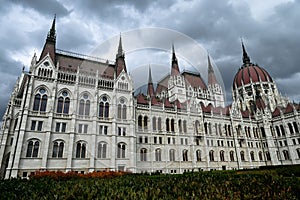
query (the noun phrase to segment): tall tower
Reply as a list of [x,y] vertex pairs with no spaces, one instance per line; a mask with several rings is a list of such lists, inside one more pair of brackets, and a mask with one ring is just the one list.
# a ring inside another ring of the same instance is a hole
[[56,15],[55,15],[53,20],[51,28],[47,35],[46,41],[45,43],[39,59],[40,60],[42,59],[49,53],[50,56],[54,64],[55,62],[55,58],[56,40],[56,32],[55,27],[56,19]]
[[116,59],[115,66],[116,64],[115,73],[115,77],[116,79],[123,70],[126,72],[127,72],[125,60],[125,56],[122,46],[122,38],[120,34],[118,49],[118,51],[116,55]]
[[168,83],[168,91],[169,101],[172,102],[179,100],[181,103],[186,101],[186,85],[184,77],[180,74],[178,63],[175,52],[174,45],[172,45],[172,53],[171,70],[171,74]]
[[208,54],[208,89],[210,92],[215,104],[215,107],[222,106],[220,107],[224,107],[224,96],[223,91],[221,86],[218,82],[215,75],[210,59],[210,57]]

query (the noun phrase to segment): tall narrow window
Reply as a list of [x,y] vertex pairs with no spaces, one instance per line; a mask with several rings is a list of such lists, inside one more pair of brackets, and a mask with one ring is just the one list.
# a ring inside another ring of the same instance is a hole
[[99,115],[98,113],[99,118],[108,118],[109,116],[109,106],[108,97],[105,95],[101,97],[99,105]]
[[147,161],[147,149],[144,148],[140,150],[140,160],[143,161]]
[[143,126],[143,122],[142,124],[143,119],[142,121],[143,118],[140,114],[138,117],[138,130],[142,130]]
[[36,111],[41,111],[45,112],[46,111],[47,103],[47,97],[46,90],[44,88],[40,88],[35,96],[33,106],[33,110]]
[[171,119],[171,132],[175,132],[175,130],[174,119]]
[[82,96],[81,100],[80,98],[79,107],[79,115],[88,116],[90,115],[90,102],[88,93],[84,93]]
[[35,158],[33,157],[38,157],[39,145],[40,145],[39,141],[35,140],[30,140],[29,142],[28,140],[27,148],[26,157],[30,157]]
[[182,154],[183,160],[184,161],[188,161],[188,150],[183,150]]
[[69,113],[70,101],[69,93],[66,91],[62,91],[60,95],[57,102],[57,111],[56,109],[57,113],[69,114],[67,113]]
[[225,161],[224,151],[220,151],[220,161]]
[[144,129],[147,130],[148,128],[148,117],[146,116],[144,116]]
[[230,161],[232,161],[233,163],[234,159],[234,151],[230,151]]
[[161,122],[161,118],[159,116],[158,121],[158,130],[161,131],[162,129]]
[[201,161],[201,152],[202,151],[198,150],[196,152],[196,159],[198,162]]
[[170,127],[169,124],[170,126],[170,121],[168,117],[166,120],[166,131],[169,132],[170,131]]
[[259,160],[262,161],[263,161],[263,159],[262,152],[259,152],[258,156],[259,154]]
[[120,98],[118,105],[118,109],[117,113],[118,113],[117,117],[120,119],[127,119],[127,106],[125,105],[126,101],[124,98]]
[[126,147],[125,143],[119,143],[118,145],[117,158],[125,158],[125,155]]
[[183,132],[186,133],[187,133],[187,121],[185,120],[183,120]]
[[293,126],[296,133],[300,133],[299,132],[298,126],[296,122],[293,122]]
[[283,151],[284,158],[285,160],[289,160],[290,159],[289,152],[286,150]]
[[85,158],[86,156],[86,143],[82,141],[81,141],[77,143],[76,148],[76,158]]
[[155,161],[161,161],[161,150],[160,149],[156,149],[155,152]]
[[98,158],[106,158],[107,150],[107,144],[103,142],[100,142],[98,145]]
[[210,161],[214,161],[214,151],[212,149],[209,153],[209,155]]
[[156,117],[153,117],[152,120],[152,125],[153,131],[156,131],[157,130],[156,125]]
[[55,141],[53,144],[52,157],[55,158],[62,158],[63,156],[64,142],[62,141]]
[[178,125],[179,133],[182,133],[182,122],[180,118],[178,121]]
[[245,161],[245,156],[244,151],[241,151],[240,154],[242,162],[243,161]]
[[176,150],[172,149],[168,151],[170,152],[169,153],[170,161],[175,161],[175,151]]
[[250,153],[251,161],[255,161],[254,152],[252,150]]

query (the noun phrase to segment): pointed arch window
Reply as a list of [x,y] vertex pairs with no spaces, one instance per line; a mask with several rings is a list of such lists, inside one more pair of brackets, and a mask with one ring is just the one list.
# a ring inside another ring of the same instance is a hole
[[187,121],[185,120],[183,120],[183,132],[186,133],[187,133]]
[[230,161],[232,161],[233,163],[234,159],[234,151],[230,151]]
[[183,160],[184,161],[188,161],[188,150],[184,149],[186,150],[183,150],[182,154]]
[[283,150],[284,159],[287,160],[291,159],[290,158],[289,153],[287,150]]
[[156,149],[155,152],[155,161],[161,161],[161,149]]
[[143,120],[143,118],[140,114],[138,117],[138,130],[142,130],[143,126],[142,122]]
[[63,157],[64,143],[63,141],[55,141],[53,144],[52,157],[55,158],[61,158]]
[[117,158],[125,158],[126,146],[126,144],[124,143],[118,143]]
[[214,161],[214,151],[212,149],[209,153],[209,157],[210,161]]
[[109,116],[109,109],[110,105],[109,107],[108,97],[105,95],[101,97],[101,100],[99,104],[99,115],[98,113],[99,118],[103,118],[107,119]]
[[178,121],[178,125],[179,133],[182,133],[182,122],[180,118]]
[[77,141],[76,148],[76,158],[86,158],[86,143],[83,141],[79,141],[78,143]]
[[34,140],[29,140],[27,146],[27,148],[26,157],[31,158],[29,157],[33,158],[38,157],[38,154],[40,143],[38,140],[32,139]]
[[262,161],[263,161],[263,158],[261,150],[258,154],[259,156],[259,160]]
[[143,148],[140,150],[140,160],[143,161],[147,161],[147,149]]
[[202,151],[198,150],[196,152],[196,159],[198,162],[201,161],[201,152]]
[[241,151],[240,154],[242,162],[243,161],[245,161],[245,156],[244,151]]
[[169,132],[170,131],[170,127],[169,124],[170,126],[170,121],[168,117],[166,120],[166,131]]
[[251,161],[255,161],[254,152],[252,150],[250,153]]
[[63,91],[60,95],[57,101],[57,108],[56,112],[59,113],[67,114],[69,113],[70,101],[70,97],[68,92],[67,91]]
[[80,100],[79,107],[79,115],[85,116],[89,116],[90,114],[90,104],[89,95],[86,93],[84,93],[81,98]]
[[48,97],[47,96],[46,91],[43,87],[39,89],[34,98],[33,109],[35,111],[40,111],[45,112],[46,110],[47,105],[47,101]]
[[98,143],[98,158],[106,158],[107,156],[107,143],[103,142],[99,142],[101,143]]
[[120,119],[127,119],[127,111],[126,100],[124,98],[120,98],[118,105],[117,118]]
[[175,150],[174,149],[170,149],[169,152],[170,161],[175,161]]
[[220,161],[225,161],[224,151],[220,151]]
[[153,117],[152,120],[152,127],[153,131],[156,131],[157,130],[156,123],[156,117]]
[[161,118],[159,116],[158,121],[158,131],[161,131],[162,129],[161,122]]

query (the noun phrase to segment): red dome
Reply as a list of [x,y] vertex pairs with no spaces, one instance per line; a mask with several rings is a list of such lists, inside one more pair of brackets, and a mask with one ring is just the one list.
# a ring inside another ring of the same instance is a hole
[[271,77],[266,70],[258,66],[251,63],[250,63],[245,66],[239,69],[239,70],[235,76],[233,84],[233,88],[235,88],[235,86],[239,87],[242,86],[242,81],[244,85],[251,83],[250,78],[251,76],[252,82],[252,83],[261,82],[259,81],[266,82],[273,82],[272,78]]

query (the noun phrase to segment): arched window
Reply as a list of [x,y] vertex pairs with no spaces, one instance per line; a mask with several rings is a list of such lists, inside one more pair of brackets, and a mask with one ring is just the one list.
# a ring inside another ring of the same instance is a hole
[[[200,124],[198,120],[197,119],[195,122],[195,133],[197,134],[201,133],[199,132]],[[206,122],[205,125],[206,126],[207,126]],[[207,129],[207,128],[206,127],[206,129]]]
[[178,121],[178,125],[179,133],[182,133],[182,122],[180,118]]
[[185,120],[183,120],[183,132],[186,133],[187,133],[187,121]]
[[161,161],[161,149],[156,149],[155,152],[155,161]]
[[54,158],[61,158],[63,157],[64,143],[63,141],[56,141],[53,143],[53,147],[52,156]]
[[219,135],[218,131],[219,133],[218,128],[218,124],[216,122],[215,125],[216,135]]
[[153,131],[156,131],[157,130],[156,123],[156,117],[153,117],[152,120],[152,125]]
[[58,99],[57,106],[57,113],[59,113],[68,114],[69,112],[70,103],[70,99],[69,95],[67,91],[62,91]]
[[201,161],[201,152],[202,151],[198,150],[196,152],[196,159],[198,162]]
[[263,161],[263,158],[261,150],[258,154],[259,156],[259,160],[262,161]]
[[90,112],[90,104],[89,95],[86,93],[84,93],[81,98],[79,104],[79,115],[88,116],[89,116]]
[[283,126],[284,125],[280,125],[281,132],[284,137],[285,134],[285,130]]
[[125,158],[126,146],[126,144],[124,143],[118,143],[118,144],[117,158]]
[[300,148],[296,149],[297,155],[298,155],[298,159],[300,159],[300,149],[298,149]]
[[220,151],[220,161],[225,161],[224,151]]
[[40,142],[38,140],[32,139],[33,140],[29,140],[27,146],[27,148],[26,157],[30,157],[33,158],[38,157],[38,154]]
[[250,153],[251,161],[255,161],[254,152],[252,150]]
[[276,132],[277,132],[277,136],[280,137],[281,136],[279,127],[277,126],[275,126]]
[[261,131],[261,135],[262,137],[266,137],[265,131],[264,127],[260,127]]
[[234,151],[230,151],[230,161],[232,161],[233,163],[234,159]]
[[184,161],[188,161],[188,150],[183,150],[182,154],[183,160]]
[[40,111],[44,112],[46,111],[47,101],[47,97],[46,90],[44,88],[40,88],[35,96],[33,106],[33,110],[36,111]]
[[211,123],[208,123],[208,126],[209,134],[212,134],[212,128]]
[[175,161],[175,150],[174,149],[170,149],[169,152],[170,161]]
[[271,161],[271,157],[269,152],[267,152],[269,151],[265,152],[266,158],[268,161]]
[[108,97],[105,95],[103,95],[100,100],[99,107],[99,118],[108,118],[109,116],[109,106]]
[[158,130],[161,131],[162,129],[161,122],[161,118],[159,116],[158,121]]
[[143,148],[140,150],[140,160],[143,161],[147,161],[147,149]]
[[175,132],[175,130],[174,119],[171,119],[171,132]]
[[107,143],[103,142],[99,142],[101,143],[98,143],[98,158],[106,158],[107,156]]
[[166,120],[166,131],[169,132],[170,131],[170,127],[169,124],[170,126],[170,121],[168,117]]
[[291,135],[292,133],[293,135],[294,131],[291,123],[288,123],[288,127]]
[[143,125],[142,124],[142,120],[143,118],[140,114],[138,117],[138,130],[142,130]]
[[296,133],[300,133],[299,132],[298,126],[296,122],[293,122],[293,126]]
[[86,156],[86,143],[83,141],[79,141],[78,143],[77,141],[76,150],[76,158],[85,158]]
[[209,153],[209,155],[210,161],[214,161],[214,151],[212,149]]
[[204,124],[205,134],[208,134],[208,125],[206,121]]
[[283,150],[284,159],[287,160],[291,159],[290,158],[289,153],[287,150]]
[[120,98],[118,105],[118,110],[117,114],[118,113],[117,117],[120,119],[127,119],[127,106],[124,104],[126,104],[126,100],[124,98]]
[[144,129],[147,130],[148,128],[148,117],[146,116],[144,116]]
[[220,123],[218,126],[219,131],[219,135],[222,136],[222,125]]
[[244,151],[241,151],[240,153],[241,161],[245,161],[245,156]]

